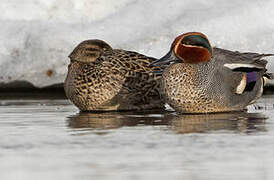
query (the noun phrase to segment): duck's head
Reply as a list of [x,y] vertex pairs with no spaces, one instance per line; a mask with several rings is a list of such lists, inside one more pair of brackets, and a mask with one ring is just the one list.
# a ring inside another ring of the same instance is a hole
[[94,62],[97,58],[101,56],[101,54],[105,51],[111,50],[112,49],[110,45],[109,45],[105,42],[101,40],[94,39],[92,40],[86,40],[80,43],[72,52],[69,56],[71,62],[77,61],[80,62],[86,62],[84,63]]
[[158,60],[154,61],[151,65],[158,65],[167,64],[171,62],[186,63],[195,63],[206,62],[210,60],[213,55],[213,49],[206,35],[203,34],[199,32],[189,32],[176,37],[171,46],[170,50],[165,56]]

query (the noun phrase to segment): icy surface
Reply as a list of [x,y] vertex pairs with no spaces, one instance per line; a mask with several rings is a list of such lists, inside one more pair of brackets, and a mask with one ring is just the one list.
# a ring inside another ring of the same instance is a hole
[[0,135],[1,139],[0,146],[0,180],[122,180],[250,180],[274,180],[273,166],[274,162],[274,110],[273,106],[274,96],[260,99],[256,104],[248,107],[248,113],[227,113],[191,115],[177,115],[173,113],[161,112],[139,113],[135,112],[86,113],[79,113],[75,106],[71,104],[66,100],[0,100]]
[[[274,53],[274,19],[274,0],[259,1],[255,0],[243,1],[233,0],[229,1],[223,0],[213,0],[209,1],[199,0],[195,1],[189,0],[179,0],[175,1],[165,0],[152,1],[148,0],[117,0],[113,1],[103,0],[84,0],[80,1],[64,0],[55,1],[51,0],[44,1],[40,0],[27,0],[23,3],[19,0],[1,0],[0,7],[1,14],[0,19],[1,26],[0,31],[0,83],[8,83],[16,80],[29,82],[38,87],[42,87],[57,83],[63,82],[66,74],[69,54],[76,45],[83,40],[96,38],[105,40],[115,48],[120,48],[137,51],[150,56],[160,57],[168,51],[170,44],[177,35],[189,31],[200,31],[207,34],[213,45],[233,50],[258,52],[263,53]],[[269,70],[274,72],[274,62],[269,62]]]

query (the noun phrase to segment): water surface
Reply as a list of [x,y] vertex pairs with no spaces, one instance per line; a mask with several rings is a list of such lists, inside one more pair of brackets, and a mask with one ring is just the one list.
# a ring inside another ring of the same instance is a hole
[[31,99],[27,100],[0,100],[0,179],[24,179],[28,180],[35,179],[64,179],[68,180],[75,179],[150,179],[183,179],[192,180],[203,179],[214,180],[227,179],[272,180],[274,176],[274,111],[273,104],[274,96],[264,96],[256,104],[249,107],[247,112],[224,113],[201,115],[179,115],[171,111],[122,112],[102,113],[80,113],[69,101],[60,99],[44,100]]

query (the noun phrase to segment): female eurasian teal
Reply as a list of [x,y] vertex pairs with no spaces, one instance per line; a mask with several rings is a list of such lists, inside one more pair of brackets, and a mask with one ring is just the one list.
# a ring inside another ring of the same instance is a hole
[[134,52],[116,49],[112,49],[107,43],[101,40],[87,40],[80,43],[69,56],[71,62],[69,66],[67,75],[64,86],[65,92],[68,98],[82,111],[103,111],[138,110],[160,108],[164,108],[164,104],[160,99],[158,90],[161,74],[154,74],[153,71],[161,69],[157,67],[150,68],[149,64],[156,59]]
[[245,109],[247,105],[254,103],[263,93],[264,78],[273,78],[272,74],[266,73],[266,67],[267,61],[261,58],[273,55],[271,54],[243,53],[226,50],[218,48],[212,48],[207,38],[204,34],[197,32],[190,32],[181,35],[176,38],[172,44],[169,52],[162,58],[152,63],[151,65],[160,65],[172,62],[175,62],[164,70],[161,86],[163,97],[167,103],[177,111],[181,113],[205,113],[214,112],[237,111]]

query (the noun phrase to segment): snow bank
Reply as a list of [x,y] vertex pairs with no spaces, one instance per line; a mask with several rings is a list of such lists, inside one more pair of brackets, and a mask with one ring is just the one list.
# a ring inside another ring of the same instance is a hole
[[[263,1],[252,0],[246,1],[230,0],[213,0],[209,1],[199,0],[178,0],[174,1],[166,0],[117,0],[113,1],[105,0],[84,0],[80,1],[66,0],[27,0],[23,3],[19,0],[1,0],[0,9],[1,13],[0,20],[1,24],[0,33],[0,84],[16,81],[27,81],[38,87],[42,87],[63,82],[66,74],[68,62],[67,56],[77,44],[83,40],[96,38],[105,40],[115,48],[120,48],[137,51],[150,56],[160,57],[168,51],[170,44],[177,35],[189,31],[200,31],[207,34],[212,44],[216,46],[233,50],[258,52],[263,53],[274,53],[274,10],[274,1],[269,0]],[[274,58],[270,58],[269,71],[274,72]]]

